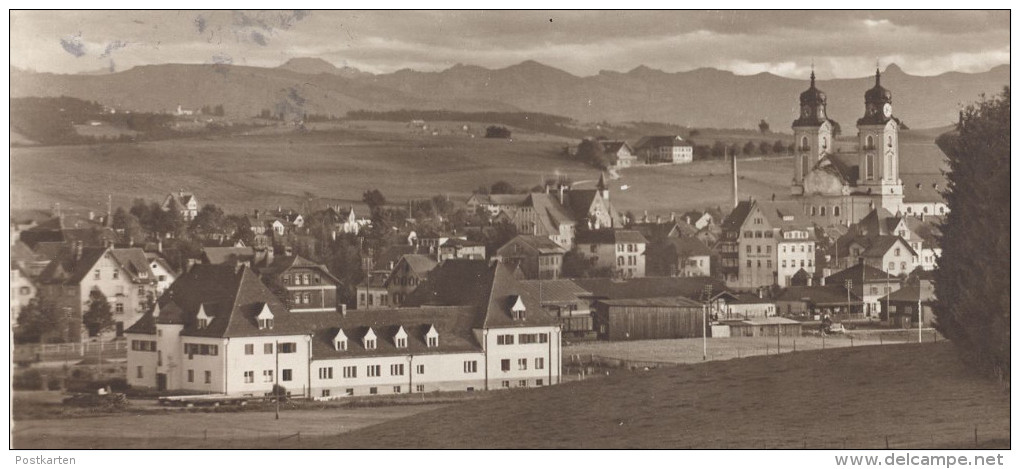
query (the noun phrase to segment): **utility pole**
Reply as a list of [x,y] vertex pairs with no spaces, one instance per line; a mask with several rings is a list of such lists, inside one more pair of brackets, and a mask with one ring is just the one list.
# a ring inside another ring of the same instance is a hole
[[918,326],[918,342],[919,344],[923,342],[922,337],[922,327],[923,323],[922,314],[922,308],[920,290],[920,280],[918,286],[918,299],[917,304]]
[[707,305],[703,304],[702,308],[703,314],[703,361],[707,361]]
[[274,381],[274,386],[273,393],[276,399],[275,414],[275,420],[279,420],[280,412],[279,376],[279,343],[278,340],[274,342],[274,356],[275,360]]
[[847,290],[847,315],[846,319],[849,319],[851,310],[851,298],[852,280],[848,279],[844,282]]

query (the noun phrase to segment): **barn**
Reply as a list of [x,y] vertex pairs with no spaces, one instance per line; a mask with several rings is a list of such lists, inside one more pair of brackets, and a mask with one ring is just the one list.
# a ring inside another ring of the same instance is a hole
[[[802,326],[800,322],[791,319],[779,317],[765,317],[731,321],[721,321],[721,325],[713,326],[713,337],[753,337],[800,336],[802,332]],[[723,331],[721,327],[728,327],[729,331]]]
[[689,338],[700,337],[705,333],[703,319],[704,307],[702,303],[683,297],[658,297],[660,298],[604,299],[596,301],[593,316],[593,323],[599,339],[617,341],[630,340]]

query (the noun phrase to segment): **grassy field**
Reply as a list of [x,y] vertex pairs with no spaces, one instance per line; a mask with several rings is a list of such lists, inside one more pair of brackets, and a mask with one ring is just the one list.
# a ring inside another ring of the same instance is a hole
[[[359,205],[363,191],[376,188],[394,203],[441,194],[464,201],[476,187],[503,180],[529,188],[558,173],[593,185],[599,174],[593,168],[560,156],[565,140],[525,132],[512,141],[468,137],[455,131],[459,123],[442,123],[449,132],[437,136],[417,134],[404,123],[354,122],[341,126],[322,124],[312,132],[300,132],[287,127],[257,129],[242,135],[186,138],[133,144],[12,148],[10,152],[12,208],[47,207],[58,201],[62,206],[105,210],[107,193],[112,195],[114,206],[128,206],[134,198],[161,199],[167,192],[183,188],[196,192],[200,203],[215,203],[231,211],[284,206],[299,209],[318,209],[328,202]],[[613,203],[622,211],[658,213],[730,205],[729,166],[722,161],[703,161],[688,165],[639,167],[622,170],[622,178],[613,182]],[[771,156],[740,163],[740,193],[764,199],[787,197],[792,158]],[[931,145],[929,134],[903,138],[903,145]],[[929,166],[903,160],[903,171],[928,172]]]
[[[663,368],[646,371],[621,371],[604,377],[550,387],[478,394],[486,397],[444,406],[417,406],[285,411],[277,423],[270,412],[200,413],[15,421],[13,440],[15,448],[591,448],[885,448],[887,439],[890,448],[1009,448],[1009,394],[997,385],[972,374],[958,359],[949,343],[830,349]],[[282,439],[301,430],[303,436]]]

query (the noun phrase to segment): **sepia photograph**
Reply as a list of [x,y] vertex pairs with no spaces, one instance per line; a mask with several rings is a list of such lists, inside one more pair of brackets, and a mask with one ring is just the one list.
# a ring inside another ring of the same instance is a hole
[[[197,450],[566,450],[643,449],[696,450],[691,465],[786,463],[793,467],[1007,465],[1010,454],[1010,10],[9,10],[10,460],[15,464],[99,464],[95,450],[166,450],[167,461],[205,461]],[[587,455],[584,465],[607,467],[630,463],[621,452],[607,452]],[[294,464],[286,455],[230,451],[248,463]],[[140,462],[147,455],[110,451],[104,457]]]

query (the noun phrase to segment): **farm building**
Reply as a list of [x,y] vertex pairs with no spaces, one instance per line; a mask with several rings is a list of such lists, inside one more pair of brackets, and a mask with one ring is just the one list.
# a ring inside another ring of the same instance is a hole
[[774,302],[749,293],[733,293],[725,291],[714,296],[710,302],[710,310],[714,318],[722,320],[731,319],[743,319],[776,316],[776,306]]
[[577,285],[573,280],[563,279],[556,280],[523,280],[519,282],[523,292],[537,300],[548,313],[559,321],[563,335],[573,337],[587,337],[592,335],[593,331],[591,306],[589,300],[591,293]]
[[598,338],[605,340],[636,340],[685,338],[700,337],[705,334],[704,313],[704,304],[684,297],[661,297],[659,298],[646,298],[611,300],[600,300],[596,302],[593,314],[593,324]]
[[919,308],[921,312],[921,318],[924,322],[925,327],[933,327],[934,317],[932,309],[932,304],[935,299],[934,291],[931,281],[910,282],[902,288],[878,300],[882,310],[881,319],[896,327],[909,328],[917,327]]
[[781,291],[775,298],[777,313],[783,316],[810,316],[833,315],[843,318],[863,318],[863,301],[858,297],[841,286],[832,285],[814,286],[789,287]]
[[753,337],[800,336],[802,332],[802,326],[800,322],[791,319],[778,317],[767,317],[742,320],[722,321],[717,325],[712,325],[712,337]]

